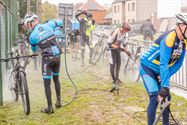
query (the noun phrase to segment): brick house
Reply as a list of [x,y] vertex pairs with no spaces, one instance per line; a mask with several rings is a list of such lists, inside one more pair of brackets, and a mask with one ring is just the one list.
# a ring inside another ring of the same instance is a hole
[[[125,21],[130,22],[130,23],[133,22],[145,20],[148,18],[151,18],[151,15],[155,15],[156,17],[157,9],[157,0],[148,0],[150,1],[144,0],[115,0],[112,4],[113,21],[112,19],[113,24],[120,24]],[[154,18],[153,16],[152,18]]]
[[93,18],[96,22],[98,24],[103,24],[103,21],[105,16],[107,12],[108,11],[94,0],[89,0],[78,9],[80,10],[84,10],[89,12],[92,13],[93,17]]

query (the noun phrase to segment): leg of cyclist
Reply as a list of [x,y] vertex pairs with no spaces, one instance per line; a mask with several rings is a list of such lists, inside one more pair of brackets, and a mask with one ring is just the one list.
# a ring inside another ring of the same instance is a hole
[[93,46],[92,42],[89,37],[90,36],[86,36],[86,42],[88,46],[90,51],[89,54],[89,64],[93,64],[92,58],[93,54]]
[[115,68],[116,72],[116,79],[118,83],[122,83],[123,82],[119,79],[119,75],[121,63],[121,57],[120,52],[117,51],[116,54],[116,70]]
[[51,82],[51,77],[52,69],[50,65],[51,65],[52,61],[48,59],[50,58],[46,57],[42,57],[42,71],[44,83],[45,94],[46,96],[48,106],[47,107],[42,109],[41,112],[45,113],[49,113],[48,114],[55,112],[53,110],[51,96],[51,86],[50,88]]
[[149,103],[147,109],[148,125],[152,125],[154,122],[156,114],[156,110],[158,105],[157,99],[158,93],[160,87],[159,86],[158,74],[157,74],[147,67],[145,65],[141,64],[140,67],[140,74],[143,80],[144,84],[145,87],[149,96]]
[[55,60],[55,62],[53,66],[53,79],[55,86],[56,96],[57,100],[55,104],[56,107],[58,108],[62,106],[61,103],[61,88],[59,78],[60,64],[60,57],[56,57]]
[[85,35],[83,33],[81,36],[81,42],[80,40],[81,44],[81,53],[82,65],[80,66],[84,66],[85,62],[84,64],[84,60],[85,48]]
[[152,35],[151,33],[149,37],[151,41],[154,41],[153,33]]
[[111,90],[108,92],[113,92],[115,90],[116,86],[116,82],[117,78],[116,80],[115,70],[116,66],[116,62],[117,58],[116,60],[117,55],[116,57],[117,52],[116,54],[117,50],[109,50],[109,54],[108,57],[109,55],[110,67],[110,73],[112,77],[113,81],[113,85]]

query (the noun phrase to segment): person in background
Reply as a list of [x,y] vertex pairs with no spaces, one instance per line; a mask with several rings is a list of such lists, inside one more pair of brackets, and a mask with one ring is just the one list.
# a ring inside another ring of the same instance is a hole
[[[170,90],[170,77],[178,71],[182,65],[184,60],[187,47],[187,16],[185,16],[181,14],[177,14],[176,17],[176,24],[175,28],[169,31],[162,34],[159,38],[155,40],[153,44],[146,52],[141,55],[140,62],[140,73],[142,80],[143,78],[144,85],[146,89],[149,96],[149,103],[147,109],[148,125],[152,125],[154,123],[158,102],[160,102],[164,103],[164,102],[166,98],[171,99]],[[164,111],[162,115],[162,124],[165,125],[169,125],[169,105]]]
[[70,38],[70,44],[69,42],[70,46],[70,50],[72,57],[73,61],[76,61],[78,58],[77,54],[78,56],[78,51],[80,48],[80,43],[79,45],[80,37],[80,32],[79,28],[80,30],[80,25],[78,21],[74,21],[70,22],[72,23],[72,30],[71,28],[72,31],[68,34]]
[[25,16],[24,21],[26,26],[29,27],[30,31],[28,38],[29,38],[29,42],[31,46],[32,51],[34,52],[38,49],[40,48],[42,52],[42,72],[44,84],[46,98],[47,100],[47,107],[42,109],[41,110],[42,113],[47,113],[49,114],[54,113],[51,97],[51,76],[53,77],[54,85],[55,83],[56,97],[56,101],[55,106],[58,108],[62,106],[61,103],[61,95],[59,77],[60,65],[60,61],[61,49],[59,48],[54,35],[54,32],[57,27],[61,27],[64,25],[63,24],[62,20],[50,20],[46,23],[42,24],[39,23],[39,19],[38,16],[33,13],[30,13]]
[[110,64],[110,73],[113,80],[113,85],[111,90],[109,91],[112,92],[117,89],[117,85],[118,83],[122,83],[121,79],[120,81],[119,79],[119,75],[121,63],[121,51],[123,51],[129,56],[131,56],[130,52],[127,50],[126,39],[126,33],[130,31],[131,29],[130,25],[127,23],[125,21],[121,27],[116,29],[112,34],[108,41],[109,49],[109,55],[108,53]]
[[[81,53],[82,65],[80,66],[84,66],[85,65],[84,60],[85,56],[84,58],[85,52],[85,44],[87,44],[90,50],[89,57],[89,64],[93,64],[92,58],[93,54],[93,48],[92,41],[90,39],[91,31],[93,30],[92,21],[93,23],[92,18],[92,14],[90,14],[85,11],[81,11],[77,13],[76,16],[75,16],[78,21],[79,21],[80,25],[80,34],[81,40],[80,38],[81,48]],[[84,17],[80,17],[84,15],[86,17],[82,18]]]
[[151,19],[147,19],[144,23],[141,28],[141,31],[143,35],[143,39],[146,43],[148,40],[154,41],[154,36],[155,30],[153,25],[150,20]]

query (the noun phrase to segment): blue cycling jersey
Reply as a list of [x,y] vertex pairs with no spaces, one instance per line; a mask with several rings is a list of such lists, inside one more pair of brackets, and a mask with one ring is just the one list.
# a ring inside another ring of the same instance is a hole
[[52,44],[45,44],[47,45],[40,47],[42,46],[39,46],[39,45],[49,41],[54,41],[53,37],[55,32],[55,28],[60,27],[62,27],[63,23],[62,20],[50,20],[45,23],[43,24],[37,24],[34,28],[32,32],[29,37],[29,40],[31,45],[31,49],[34,51],[38,50],[37,49],[37,47],[38,45],[41,49],[45,49],[50,47],[54,45]]
[[62,33],[62,28],[58,27],[56,27],[55,30],[54,34],[56,38],[65,38],[65,34]]
[[75,30],[79,30],[80,28],[80,23],[77,21],[71,21],[72,27],[72,31]]
[[156,73],[160,75],[161,82],[161,86],[164,87],[170,87],[170,85],[169,80],[171,76],[179,70],[182,65],[185,55],[187,47],[187,42],[185,41],[180,41],[176,34],[175,30],[170,30],[172,31],[167,32],[162,35],[156,40],[155,40],[153,45],[144,53],[142,54],[140,59],[141,63],[142,64],[143,64],[154,71]]

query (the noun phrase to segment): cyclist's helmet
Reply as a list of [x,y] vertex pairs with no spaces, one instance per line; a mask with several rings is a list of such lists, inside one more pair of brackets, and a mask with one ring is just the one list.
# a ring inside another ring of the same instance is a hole
[[92,14],[91,13],[87,13],[87,17],[90,18],[92,17]]
[[126,22],[124,22],[122,26],[122,28],[126,31],[130,31],[131,29],[130,25]]
[[176,24],[182,24],[180,23],[185,24],[187,25],[187,15],[180,14],[176,14]]
[[33,13],[31,13],[27,14],[24,18],[24,23],[27,24],[29,23],[27,22],[31,22],[35,19],[38,19],[38,16],[37,15]]

